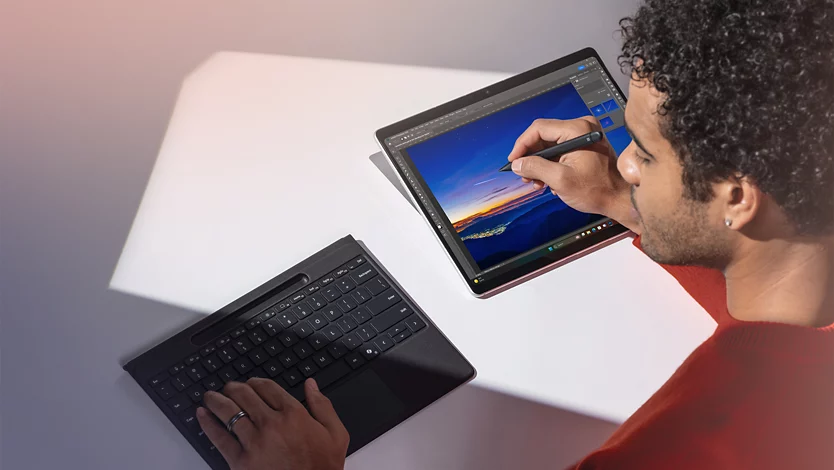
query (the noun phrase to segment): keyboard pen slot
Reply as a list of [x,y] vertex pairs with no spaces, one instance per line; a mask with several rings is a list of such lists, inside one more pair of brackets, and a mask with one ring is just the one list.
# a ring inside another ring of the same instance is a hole
[[259,313],[262,309],[281,300],[293,292],[309,283],[309,278],[304,274],[297,274],[279,285],[272,288],[269,287],[270,281],[229,305],[219,311],[227,313],[224,317],[200,330],[191,337],[192,343],[198,346],[210,341],[236,326],[247,319],[241,317],[257,308]]

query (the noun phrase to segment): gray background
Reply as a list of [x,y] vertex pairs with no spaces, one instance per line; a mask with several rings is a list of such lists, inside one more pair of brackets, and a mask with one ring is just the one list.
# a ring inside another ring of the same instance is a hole
[[[313,2],[291,0],[225,2],[206,0],[119,2],[110,0],[0,2],[0,317],[0,466],[5,469],[208,468],[118,366],[122,360],[201,317],[197,314],[106,289],[151,171],[182,79],[214,51],[231,50],[511,72],[519,72],[589,45],[598,49],[609,67],[616,71],[616,21],[633,10],[637,1],[525,0],[492,4],[477,0]],[[602,442],[616,425],[473,387],[465,387],[356,455],[348,468],[534,468],[564,466]]]

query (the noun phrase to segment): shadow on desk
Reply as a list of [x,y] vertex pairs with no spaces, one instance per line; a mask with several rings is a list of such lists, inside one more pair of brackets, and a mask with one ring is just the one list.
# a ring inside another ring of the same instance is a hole
[[618,424],[507,395],[471,385],[465,385],[354,454],[347,461],[346,470],[363,470],[371,468],[391,468],[399,470],[423,470],[428,469],[447,470],[562,469],[574,463],[602,444],[607,437],[617,428]]

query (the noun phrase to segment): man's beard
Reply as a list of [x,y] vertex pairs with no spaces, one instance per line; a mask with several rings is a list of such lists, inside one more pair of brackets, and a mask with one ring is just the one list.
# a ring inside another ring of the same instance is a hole
[[679,201],[678,206],[667,217],[661,218],[642,214],[637,206],[634,196],[634,187],[631,189],[631,200],[642,228],[641,239],[641,246],[646,255],[657,263],[669,265],[691,265],[722,269],[725,265],[726,256],[721,255],[725,250],[726,242],[711,229],[708,223],[706,205],[684,198]]

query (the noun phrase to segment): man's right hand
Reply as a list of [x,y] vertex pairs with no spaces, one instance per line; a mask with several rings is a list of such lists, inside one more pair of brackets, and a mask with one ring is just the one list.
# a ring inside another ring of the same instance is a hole
[[638,222],[631,209],[630,196],[630,187],[617,170],[617,154],[606,139],[586,148],[568,153],[557,162],[530,155],[551,146],[583,135],[593,131],[602,131],[600,124],[590,116],[572,120],[560,120],[540,119],[535,121],[517,140],[508,158],[512,163],[512,170],[538,189],[546,186],[569,206],[581,212],[599,214],[613,218],[630,229],[637,231]]

